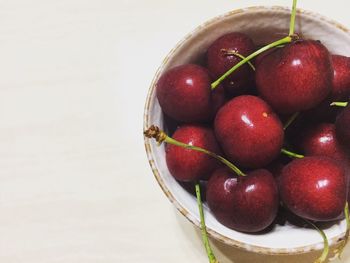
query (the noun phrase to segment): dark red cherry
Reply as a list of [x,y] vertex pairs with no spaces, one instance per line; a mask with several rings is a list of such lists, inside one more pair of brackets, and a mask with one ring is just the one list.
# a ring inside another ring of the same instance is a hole
[[287,45],[285,47],[279,48],[262,58],[260,62],[256,65],[256,83],[259,94],[278,112],[283,113],[292,113],[310,109],[316,106],[327,97],[330,92],[333,78],[333,69],[330,55],[327,49],[320,42],[311,40],[301,40]]
[[321,156],[314,156],[294,160],[283,168],[279,181],[280,196],[283,203],[291,212],[303,218],[316,221],[329,221],[337,219],[341,217],[343,212],[347,196],[347,170],[341,163],[333,159]]
[[[236,52],[245,57],[254,52],[256,48],[251,38],[250,38],[245,34],[237,32],[233,32],[222,36],[212,43],[207,52],[207,66],[213,78],[217,79],[235,65],[242,60],[237,56],[232,54],[232,52]],[[227,78],[223,83],[226,90],[233,95],[241,94],[254,85],[254,71],[247,65],[243,65]]]
[[220,168],[214,172],[207,184],[207,202],[210,209],[218,221],[224,225],[235,230],[245,232],[258,232],[264,230],[272,223],[276,216],[279,203],[277,186],[273,177],[267,170],[260,169],[249,173],[244,177],[240,176],[236,178],[227,168]]
[[333,78],[331,97],[334,101],[339,101],[348,100],[350,96],[350,58],[348,57],[343,56],[339,55],[332,55],[332,59],[334,71],[334,80]]
[[334,77],[333,79],[331,92],[327,99],[322,102],[314,108],[313,108],[304,113],[310,122],[335,122],[336,116],[342,110],[338,107],[330,106],[331,103],[335,101],[347,101],[350,96],[350,58],[345,56],[337,55],[331,55],[332,60],[334,72]]
[[[203,153],[173,145],[167,143],[166,150],[166,160],[168,168],[173,177],[178,180],[187,182],[200,180],[208,178],[214,170],[218,167],[219,163],[213,158]],[[217,154],[220,154],[220,149],[217,143],[212,129],[203,126],[195,125],[183,125],[176,130],[172,137],[174,139],[181,142],[206,149]]]
[[336,131],[337,137],[340,142],[340,143],[346,147],[349,152],[350,150],[350,105],[348,105],[348,106],[344,108],[338,116],[335,123],[336,127]]
[[216,116],[214,125],[216,137],[229,160],[238,165],[249,168],[257,168],[265,166],[279,155],[282,147],[284,135],[282,124],[275,113],[271,109],[263,100],[257,97],[249,95],[243,95],[234,98],[220,108]]
[[323,123],[310,127],[300,135],[300,142],[299,147],[304,154],[310,156],[326,156],[337,160],[345,163],[343,164],[350,165],[349,156],[346,152],[340,143],[337,138],[335,129],[335,125],[330,123]]
[[192,64],[187,64],[173,68],[164,73],[159,80],[156,87],[156,93],[160,105],[165,114],[177,121],[184,122],[204,122],[213,118],[213,111],[217,110],[218,106],[217,103],[222,101],[221,97],[225,94],[218,92],[217,98],[212,97],[214,93],[211,92],[211,79],[207,70],[200,66]]

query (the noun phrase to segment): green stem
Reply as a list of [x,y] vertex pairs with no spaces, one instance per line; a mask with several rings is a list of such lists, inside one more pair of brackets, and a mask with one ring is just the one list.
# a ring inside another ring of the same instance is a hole
[[198,183],[196,183],[195,188],[196,192],[197,202],[199,210],[200,220],[200,225],[203,243],[206,250],[207,255],[210,263],[218,263],[212,250],[210,245],[208,236],[206,228],[205,220],[204,215],[202,201],[201,197],[200,184]]
[[333,102],[329,105],[331,106],[346,107],[348,104],[348,102]]
[[347,234],[348,235],[349,235],[350,229],[350,223],[349,210],[349,206],[347,201],[345,207],[344,212],[346,220]]
[[164,142],[177,146],[196,151],[204,153],[218,160],[224,164],[228,167],[239,176],[245,176],[245,175],[239,168],[223,157],[200,147],[195,146],[183,143],[176,140],[168,136],[164,131],[160,130],[160,128],[154,125],[151,125],[148,129],[144,131],[144,135],[148,138],[154,138],[160,145],[163,141]]
[[283,148],[281,150],[282,153],[290,157],[295,158],[304,158],[304,155],[298,154],[290,151]]
[[344,209],[344,213],[346,222],[346,231],[344,237],[344,238],[339,245],[335,248],[334,253],[335,254],[333,258],[333,259],[337,257],[340,259],[344,249],[347,243],[348,243],[350,231],[350,225],[349,210],[349,206],[347,201]]
[[294,35],[295,25],[296,12],[297,0],[293,0],[293,3],[292,10],[290,23],[289,36],[290,36]]
[[291,122],[292,124],[294,120],[298,117],[299,113],[300,112],[297,112],[293,114],[288,120],[285,124],[283,128],[284,128],[285,131],[291,124]]
[[321,255],[314,263],[320,263],[325,262],[328,256],[329,252],[329,245],[327,237],[323,230],[319,229],[316,225],[311,222],[312,221],[305,220],[305,221],[317,230],[322,237],[324,245],[323,251]]
[[296,37],[294,36],[287,36],[270,44],[263,47],[246,57],[238,63],[225,73],[219,78],[211,84],[211,89],[213,90],[224,80],[237,69],[241,66],[260,54],[274,47],[288,43],[292,42],[292,40]]
[[176,140],[168,136],[166,136],[164,140],[167,143],[171,144],[188,149],[204,153],[218,160],[227,166],[234,172],[238,175],[241,176],[245,176],[245,175],[239,168],[223,157],[207,150],[199,147],[183,143]]
[[[242,60],[245,59],[245,56],[244,56],[240,54],[236,51],[234,50],[230,50],[222,49],[221,51],[225,53],[225,55],[231,55],[236,56]],[[247,62],[252,69],[254,72],[255,70],[255,66],[250,62],[252,61],[249,61]]]

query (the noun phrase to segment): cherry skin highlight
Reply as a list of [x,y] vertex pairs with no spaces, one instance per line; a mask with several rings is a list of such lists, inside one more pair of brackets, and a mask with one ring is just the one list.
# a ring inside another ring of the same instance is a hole
[[256,83],[258,91],[262,98],[266,100],[276,112],[287,114],[311,109],[323,101],[330,94],[333,77],[333,70],[331,58],[327,48],[317,41],[309,40],[300,40],[275,50],[261,59],[261,60],[256,66]]
[[279,203],[277,186],[273,177],[269,171],[261,169],[253,171],[244,176],[235,177],[232,172],[225,168],[220,168],[214,172],[207,184],[207,192],[206,197],[208,205],[210,209],[218,221],[224,225],[232,229],[243,232],[258,232],[267,228],[273,221],[276,217]]
[[[183,148],[172,144],[166,144],[166,160],[168,168],[173,177],[180,181],[187,182],[201,180],[207,180],[213,171],[218,167],[219,163],[212,157],[203,153],[188,149]],[[180,142],[200,147],[220,155],[220,149],[212,129],[203,126],[195,125],[183,125],[178,128],[173,135],[172,138]]]
[[249,95],[243,95],[234,98],[221,107],[216,116],[214,124],[215,133],[220,145],[225,153],[228,159],[239,166],[250,168],[259,168],[268,164],[279,155],[282,147],[284,135],[282,124],[275,113],[271,109],[263,100],[257,97]]
[[316,221],[330,221],[338,219],[342,216],[347,196],[347,169],[339,162],[333,159],[326,157],[317,156],[313,157],[307,157],[294,160],[283,168],[282,174],[279,178],[279,182],[280,196],[283,203],[291,212],[303,218]]

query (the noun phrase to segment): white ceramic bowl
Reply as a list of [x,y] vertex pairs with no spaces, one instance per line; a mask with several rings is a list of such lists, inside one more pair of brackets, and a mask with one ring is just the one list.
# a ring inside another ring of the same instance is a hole
[[[163,62],[155,76],[150,88],[145,106],[144,121],[144,129],[148,128],[152,123],[164,129],[163,115],[155,94],[155,86],[159,78],[164,71],[175,66],[195,61],[204,54],[209,45],[217,38],[226,33],[234,31],[241,31],[252,37],[256,44],[264,44],[283,37],[288,33],[290,14],[290,9],[279,7],[252,7],[233,11],[213,19],[200,26],[187,36],[171,51]],[[230,229],[219,223],[210,212],[206,205],[205,212],[206,223],[210,236],[227,244],[250,251],[267,254],[296,254],[321,249],[323,245],[322,239],[316,230],[299,228],[291,225],[277,226],[269,233],[257,235],[241,233]],[[165,159],[164,145],[158,147],[154,140],[145,139],[145,145],[150,164],[157,181],[168,198],[185,217],[195,225],[199,227],[199,214],[195,198],[182,188],[169,173]],[[298,10],[296,25],[296,32],[300,33],[303,37],[321,40],[331,52],[350,56],[350,35],[348,29],[334,21],[312,12]],[[345,233],[345,224],[344,220],[325,230],[331,245],[339,242]]]

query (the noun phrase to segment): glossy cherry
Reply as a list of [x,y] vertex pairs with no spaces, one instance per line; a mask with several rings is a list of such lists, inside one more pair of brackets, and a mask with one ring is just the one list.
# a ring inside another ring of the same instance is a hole
[[306,155],[311,156],[326,156],[337,160],[345,163],[343,164],[350,165],[349,156],[340,143],[337,138],[335,129],[335,125],[330,123],[322,123],[315,126],[310,127],[304,131],[300,137],[300,142],[299,147],[302,152]]
[[331,86],[333,78],[333,69],[330,55],[326,47],[317,41],[309,40],[299,40],[276,50],[265,56],[261,60],[256,66],[256,83],[259,94],[278,112],[283,113],[292,113],[310,109],[316,106],[327,97],[331,90]]
[[334,73],[331,92],[327,98],[327,99],[322,102],[314,108],[313,108],[304,113],[310,122],[335,122],[337,115],[341,110],[339,107],[330,106],[331,103],[335,101],[347,101],[350,96],[350,58],[345,56],[337,55],[331,55],[333,65]]
[[316,221],[328,221],[335,220],[341,217],[344,209],[347,195],[347,170],[341,163],[331,158],[318,156],[314,156],[294,160],[283,168],[279,181],[280,196],[283,203],[291,212],[303,218]]
[[[173,177],[180,181],[190,182],[191,181],[196,181],[202,179],[208,179],[212,172],[218,167],[219,163],[213,158],[203,153],[180,147],[175,145],[167,144],[166,147],[166,160],[168,168]],[[215,153],[220,154],[220,149],[215,137],[214,132],[208,127],[196,125],[183,125],[176,130],[172,137],[174,139],[180,142],[200,147]]]
[[333,78],[331,97],[333,101],[337,101],[348,100],[350,95],[350,58],[345,56],[337,55],[332,55],[332,59],[334,71],[334,80]]
[[[241,58],[231,53],[236,52],[245,57],[254,52],[256,48],[251,38],[249,38],[246,34],[238,32],[232,32],[222,36],[213,42],[207,50],[207,66],[213,78],[217,79],[236,64],[241,61]],[[249,88],[251,88],[254,84],[254,72],[248,65],[244,65],[227,78],[223,83],[226,90],[233,95],[241,94]]]
[[216,116],[214,125],[216,136],[220,144],[228,159],[239,166],[250,168],[257,168],[265,166],[278,156],[282,147],[284,135],[282,124],[277,116],[263,100],[257,97],[249,95],[243,95],[234,98],[221,107]]
[[277,213],[279,203],[277,186],[273,177],[269,171],[261,169],[253,171],[249,173],[244,177],[241,176],[237,177],[232,174],[232,172],[225,168],[220,168],[214,172],[207,184],[207,202],[210,209],[218,221],[224,225],[235,230],[245,232],[258,232],[263,230],[271,224],[275,218]]
[[225,95],[219,90],[213,99],[215,93],[211,92],[211,79],[207,70],[200,66],[192,64],[187,64],[176,67],[169,70],[162,75],[159,80],[156,87],[156,94],[160,105],[165,114],[177,121],[184,122],[204,122],[213,118],[214,113],[223,102],[222,97]]

